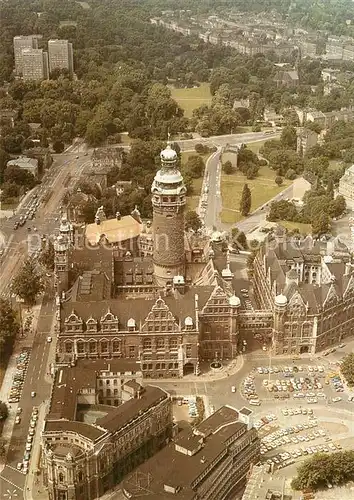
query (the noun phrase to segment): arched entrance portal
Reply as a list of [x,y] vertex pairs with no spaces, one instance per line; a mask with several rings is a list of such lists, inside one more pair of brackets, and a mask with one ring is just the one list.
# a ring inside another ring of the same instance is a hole
[[301,346],[300,349],[300,354],[308,353],[309,351],[309,346]]
[[194,374],[195,372],[195,368],[193,363],[186,363],[183,368],[183,373],[184,377],[186,375]]

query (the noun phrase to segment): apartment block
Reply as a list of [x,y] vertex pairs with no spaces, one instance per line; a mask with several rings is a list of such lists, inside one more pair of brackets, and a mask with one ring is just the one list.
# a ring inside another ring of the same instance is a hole
[[14,51],[15,67],[15,73],[18,75],[22,75],[23,69],[23,62],[22,51],[25,49],[38,49],[38,36],[34,35],[24,36],[20,36],[15,36],[13,40]]
[[22,49],[22,76],[24,80],[39,80],[48,79],[48,54],[42,49]]
[[56,69],[63,69],[68,70],[71,75],[73,72],[73,53],[72,44],[66,40],[62,40],[54,39],[48,41],[49,72],[51,72]]

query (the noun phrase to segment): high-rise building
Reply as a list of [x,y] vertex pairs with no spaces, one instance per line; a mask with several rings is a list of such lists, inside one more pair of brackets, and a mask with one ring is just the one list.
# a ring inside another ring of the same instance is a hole
[[41,49],[22,49],[22,76],[24,80],[41,80],[48,79],[48,54]]
[[60,40],[57,39],[53,40],[48,40],[49,71],[51,72],[56,69],[64,69],[68,70],[71,75],[73,72],[73,53],[72,44],[67,41],[69,40]]
[[24,36],[20,36],[15,36],[13,40],[14,49],[15,67],[15,73],[18,75],[22,75],[23,70],[23,66],[22,51],[25,49],[38,49],[38,36],[34,35]]

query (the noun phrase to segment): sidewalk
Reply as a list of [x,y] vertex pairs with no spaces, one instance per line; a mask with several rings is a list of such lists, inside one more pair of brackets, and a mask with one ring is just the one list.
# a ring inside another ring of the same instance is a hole
[[8,407],[8,416],[4,424],[2,435],[2,437],[5,441],[5,446],[6,452],[4,460],[0,464],[0,472],[2,472],[6,464],[6,458],[15,422],[16,412],[19,405],[18,403],[8,404],[8,399],[11,388],[14,375],[17,369],[17,363],[16,359],[23,348],[27,348],[32,346],[35,337],[39,315],[41,307],[41,303],[31,308],[29,312],[24,308],[22,312],[23,325],[28,315],[33,314],[33,318],[30,333],[25,337],[16,339],[12,355],[10,358],[0,390],[0,400],[6,403]]
[[229,376],[237,373],[241,370],[243,366],[245,361],[243,356],[239,355],[236,359],[232,360],[226,364],[225,364],[218,370],[214,370],[209,367],[209,364],[205,363],[205,367],[208,367],[207,371],[198,376],[196,375],[188,375],[183,377],[182,379],[170,378],[149,379],[148,382],[154,384],[154,383],[158,384],[158,382],[172,382],[175,384],[186,382],[211,382],[216,380],[220,380],[228,378]]
[[23,492],[25,500],[48,500],[48,493],[43,481],[43,477],[40,466],[41,448],[41,432],[43,428],[45,417],[48,410],[48,402],[40,404],[39,408],[39,412],[35,435],[34,437],[31,455],[29,472],[26,477],[24,492]]

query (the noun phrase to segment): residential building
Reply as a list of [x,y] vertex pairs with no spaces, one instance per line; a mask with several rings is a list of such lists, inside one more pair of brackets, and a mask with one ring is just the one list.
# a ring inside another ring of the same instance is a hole
[[12,166],[16,166],[20,168],[29,172],[36,178],[38,177],[38,160],[35,158],[29,158],[24,156],[20,156],[19,158],[12,160],[11,160],[7,162],[7,167]]
[[41,80],[48,79],[49,75],[48,66],[48,54],[41,49],[22,49],[22,76],[23,80]]
[[23,66],[22,49],[38,49],[38,35],[34,35],[24,36],[20,36],[15,36],[13,39],[14,52],[15,66],[15,74],[21,76],[23,72]]
[[354,209],[354,165],[345,170],[344,175],[340,178],[339,184],[338,193],[344,197],[348,208],[352,210]]
[[48,49],[49,69],[50,73],[56,69],[63,70],[63,69],[68,71],[71,76],[74,70],[73,65],[73,51],[72,44],[66,40],[52,39],[48,41]]
[[297,87],[299,84],[299,75],[297,70],[282,70],[278,72],[275,78],[275,79],[277,86],[284,86],[290,88]]
[[315,122],[324,127],[325,125],[326,117],[324,113],[320,111],[316,110],[306,110],[304,114],[304,122],[308,121],[313,122]]
[[122,487],[125,498],[133,500],[141,498],[143,493],[149,492],[149,498],[166,499],[170,497],[186,500],[231,500],[238,498],[245,486],[246,480],[254,464],[258,463],[260,456],[260,441],[252,421],[252,412],[246,408],[238,410],[228,406],[224,406],[192,430],[186,429],[180,432],[169,444],[147,461],[141,465],[123,481]]
[[327,83],[331,83],[335,81],[337,81],[337,77],[340,72],[340,70],[339,69],[325,68],[321,71],[321,74],[323,82]]
[[308,150],[313,147],[318,143],[319,134],[309,129],[305,128],[299,128],[297,131],[297,153],[303,156],[305,156]]
[[98,498],[121,481],[130,471],[164,447],[173,436],[174,429],[171,397],[163,390],[154,386],[141,386],[137,379],[142,375],[135,371],[135,364],[130,362],[107,362],[103,360],[80,362],[74,367],[61,368],[56,372],[51,396],[50,405],[41,434],[42,453],[41,458],[44,480],[50,500],[93,500]]
[[275,110],[271,109],[265,109],[264,114],[264,121],[271,123],[272,126],[276,126],[283,125],[284,123],[284,119],[283,115],[277,113]]

